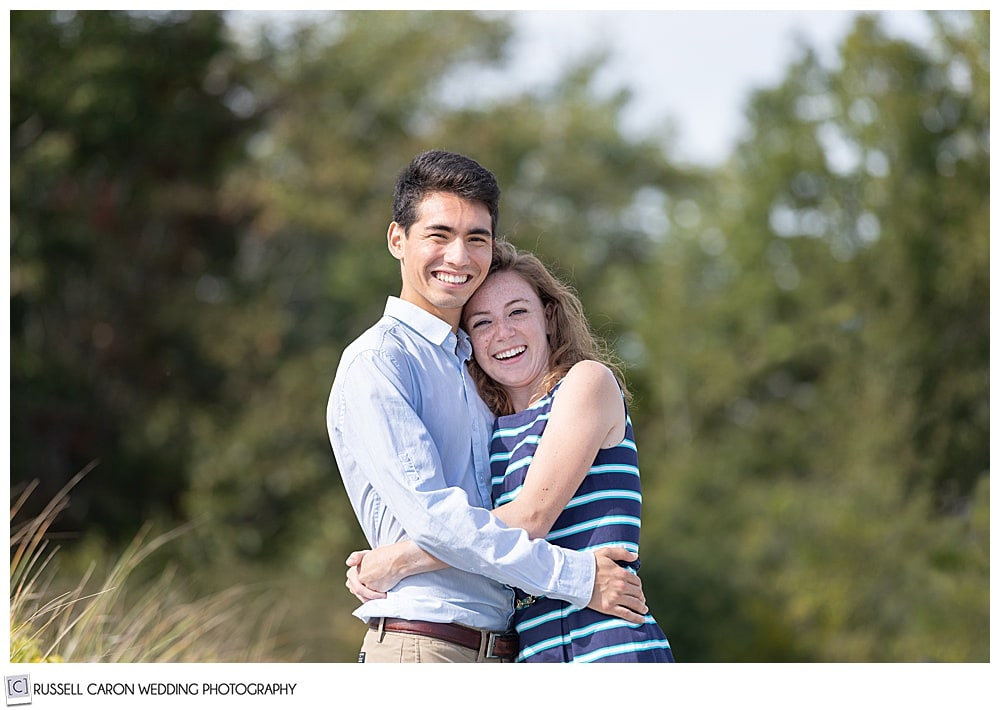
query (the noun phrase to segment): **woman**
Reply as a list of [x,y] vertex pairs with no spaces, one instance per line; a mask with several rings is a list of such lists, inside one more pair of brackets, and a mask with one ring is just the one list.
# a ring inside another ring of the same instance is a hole
[[[638,552],[641,499],[637,454],[626,404],[628,393],[610,357],[604,354],[590,330],[578,297],[535,257],[497,239],[489,275],[464,308],[463,326],[473,342],[474,362],[469,365],[484,400],[497,417],[491,445],[491,466],[495,515],[509,525],[525,528],[532,537],[544,537],[551,542],[578,550],[617,546]],[[651,615],[613,617],[588,608],[576,609],[561,600],[531,597],[518,591],[514,622],[520,638],[519,662],[673,662],[670,644]],[[414,548],[425,558],[424,570],[443,564],[407,541],[393,546],[412,563]],[[347,562],[357,564],[362,556],[352,556]]]

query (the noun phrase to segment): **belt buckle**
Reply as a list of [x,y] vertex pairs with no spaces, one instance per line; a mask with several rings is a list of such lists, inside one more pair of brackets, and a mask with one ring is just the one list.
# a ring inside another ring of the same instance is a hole
[[512,635],[506,632],[502,633],[498,633],[495,631],[489,631],[486,640],[486,658],[512,658],[515,656],[501,656],[497,655],[496,650],[497,640],[508,637]]
[[486,658],[492,659],[497,658],[503,658],[495,654],[495,646],[499,637],[505,635],[490,631],[488,634],[488,640],[486,652]]

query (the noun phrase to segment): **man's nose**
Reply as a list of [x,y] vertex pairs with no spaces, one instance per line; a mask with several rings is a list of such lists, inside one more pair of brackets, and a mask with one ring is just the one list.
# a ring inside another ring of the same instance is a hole
[[445,253],[445,258],[447,263],[459,266],[463,266],[469,262],[469,256],[468,249],[463,239],[454,239],[447,247]]

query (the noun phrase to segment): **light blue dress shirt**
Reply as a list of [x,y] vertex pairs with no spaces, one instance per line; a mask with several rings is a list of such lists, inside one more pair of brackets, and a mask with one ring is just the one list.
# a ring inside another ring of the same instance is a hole
[[395,297],[389,297],[383,317],[345,349],[336,373],[327,410],[328,431],[344,485],[369,544],[373,547],[408,538],[452,567],[411,576],[389,591],[386,598],[367,602],[353,613],[363,620],[384,616],[436,622],[455,622],[482,629],[505,630],[513,613],[513,585],[535,595],[548,595],[581,607],[590,601],[596,568],[592,553],[573,551],[530,538],[523,530],[507,527],[488,511],[491,507],[488,443],[494,418],[482,401],[465,366],[472,353],[468,336],[422,309]]

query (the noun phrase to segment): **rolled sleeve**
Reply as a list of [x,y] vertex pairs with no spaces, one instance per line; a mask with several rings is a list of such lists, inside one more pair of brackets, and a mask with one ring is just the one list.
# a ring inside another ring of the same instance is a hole
[[589,602],[594,583],[595,563],[592,553],[570,550],[532,539],[521,529],[509,528],[479,504],[474,471],[456,470],[441,457],[439,441],[424,422],[428,408],[449,406],[439,401],[424,402],[425,393],[402,355],[384,347],[358,350],[340,365],[328,407],[327,423],[336,458],[355,511],[370,545],[377,546],[408,537],[453,568],[479,574],[533,594],[557,597],[581,608]]

